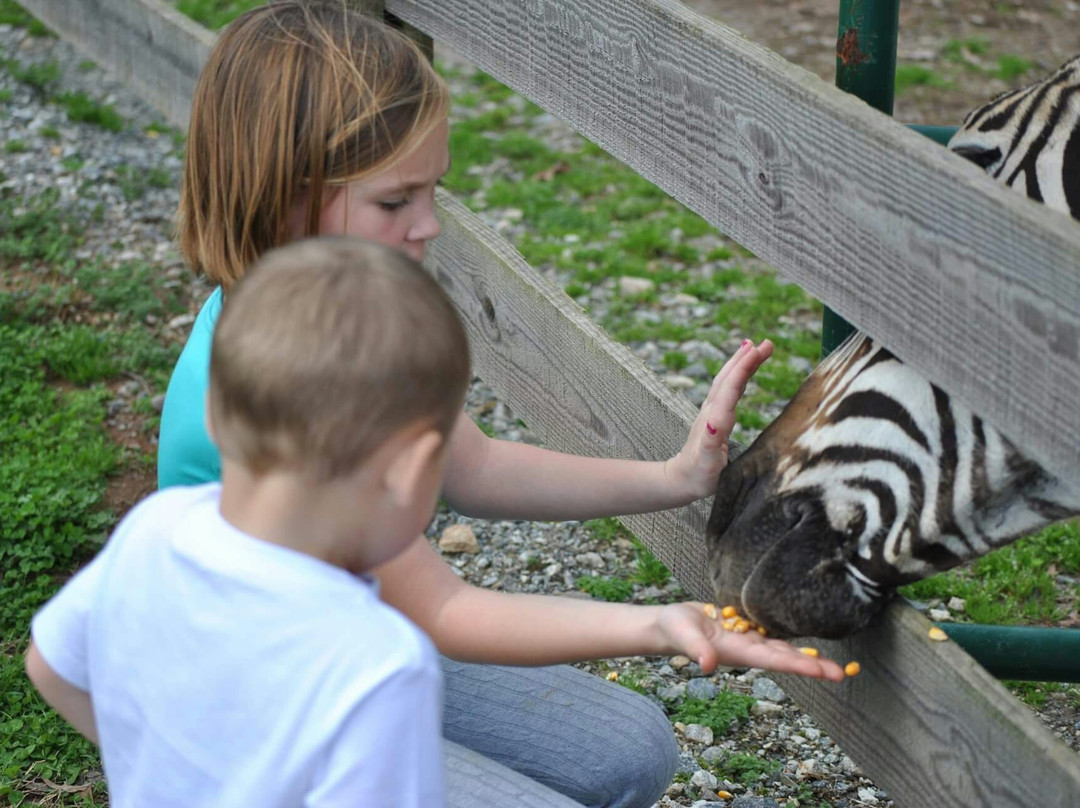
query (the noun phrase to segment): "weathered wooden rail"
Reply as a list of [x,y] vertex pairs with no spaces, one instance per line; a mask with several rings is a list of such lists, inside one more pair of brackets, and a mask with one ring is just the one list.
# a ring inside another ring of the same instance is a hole
[[[970,165],[722,25],[706,20],[671,0],[386,0],[385,10],[448,46],[563,119],[795,280],[985,416],[1058,472],[1076,475],[1080,464],[1080,227],[999,187]],[[864,673],[840,686],[784,678],[785,688],[902,807],[1074,808],[1080,804],[1080,758],[1055,739],[1005,689],[954,645],[927,642],[927,620],[898,603],[869,629],[844,642],[819,644],[834,658],[860,660]],[[445,193],[439,196],[444,233],[431,247],[429,265],[452,295],[468,326],[477,371],[550,446],[580,453],[655,458],[679,449],[695,412],[622,347],[614,343],[566,296],[543,280],[505,241]],[[177,126],[186,127],[192,87],[215,37],[158,0],[20,0],[28,9],[122,79]],[[678,511],[628,518],[630,525],[697,598],[710,598],[702,537],[707,508],[701,504]]]

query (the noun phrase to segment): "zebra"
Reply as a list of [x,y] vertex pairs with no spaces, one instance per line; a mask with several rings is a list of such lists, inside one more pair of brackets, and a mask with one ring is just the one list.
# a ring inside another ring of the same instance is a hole
[[[778,636],[843,637],[866,626],[898,586],[961,564],[1058,520],[1080,513],[1080,478],[1064,480],[1050,474],[975,413],[923,378],[867,335],[857,332],[817,367],[783,411],[745,452],[721,472],[705,537],[716,602],[735,605],[743,615]],[[1080,55],[1040,82],[999,96],[969,113],[947,146],[1010,187],[1080,221]]]

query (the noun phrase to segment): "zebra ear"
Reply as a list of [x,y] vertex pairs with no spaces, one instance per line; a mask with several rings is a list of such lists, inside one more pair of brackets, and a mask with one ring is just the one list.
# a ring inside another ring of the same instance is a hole
[[982,169],[986,170],[1001,160],[1002,153],[1000,149],[996,147],[989,148],[973,144],[965,145],[950,147],[951,151],[978,165]]

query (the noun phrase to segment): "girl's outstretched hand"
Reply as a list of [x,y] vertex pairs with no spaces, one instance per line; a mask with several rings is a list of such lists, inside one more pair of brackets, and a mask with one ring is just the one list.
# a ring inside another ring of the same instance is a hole
[[836,662],[827,658],[809,656],[785,641],[767,638],[752,630],[742,634],[724,629],[721,621],[707,616],[702,603],[684,602],[661,607],[658,627],[669,647],[679,649],[681,653],[698,662],[704,673],[710,673],[719,664],[734,667],[752,667],[838,681],[845,679],[845,670]]
[[753,374],[773,353],[773,344],[767,339],[756,346],[749,340],[744,340],[743,344],[724,364],[714,379],[709,393],[694,423],[684,446],[676,456],[667,461],[665,470],[676,486],[682,486],[694,500],[714,494],[718,476],[728,462],[728,439],[736,422],[735,408]]

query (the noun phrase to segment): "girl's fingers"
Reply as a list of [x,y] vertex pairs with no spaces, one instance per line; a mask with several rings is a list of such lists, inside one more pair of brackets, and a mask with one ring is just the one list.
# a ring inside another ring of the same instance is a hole
[[741,354],[736,354],[726,375],[716,383],[710,392],[710,398],[705,405],[720,412],[733,411],[744,392],[747,383],[760,366],[764,362],[773,354],[773,344],[766,339],[760,346],[748,348]]
[[739,349],[724,363],[712,382],[708,398],[712,398],[723,382],[732,371],[732,369],[738,361],[750,351],[753,350],[753,343],[749,340],[744,340]]

